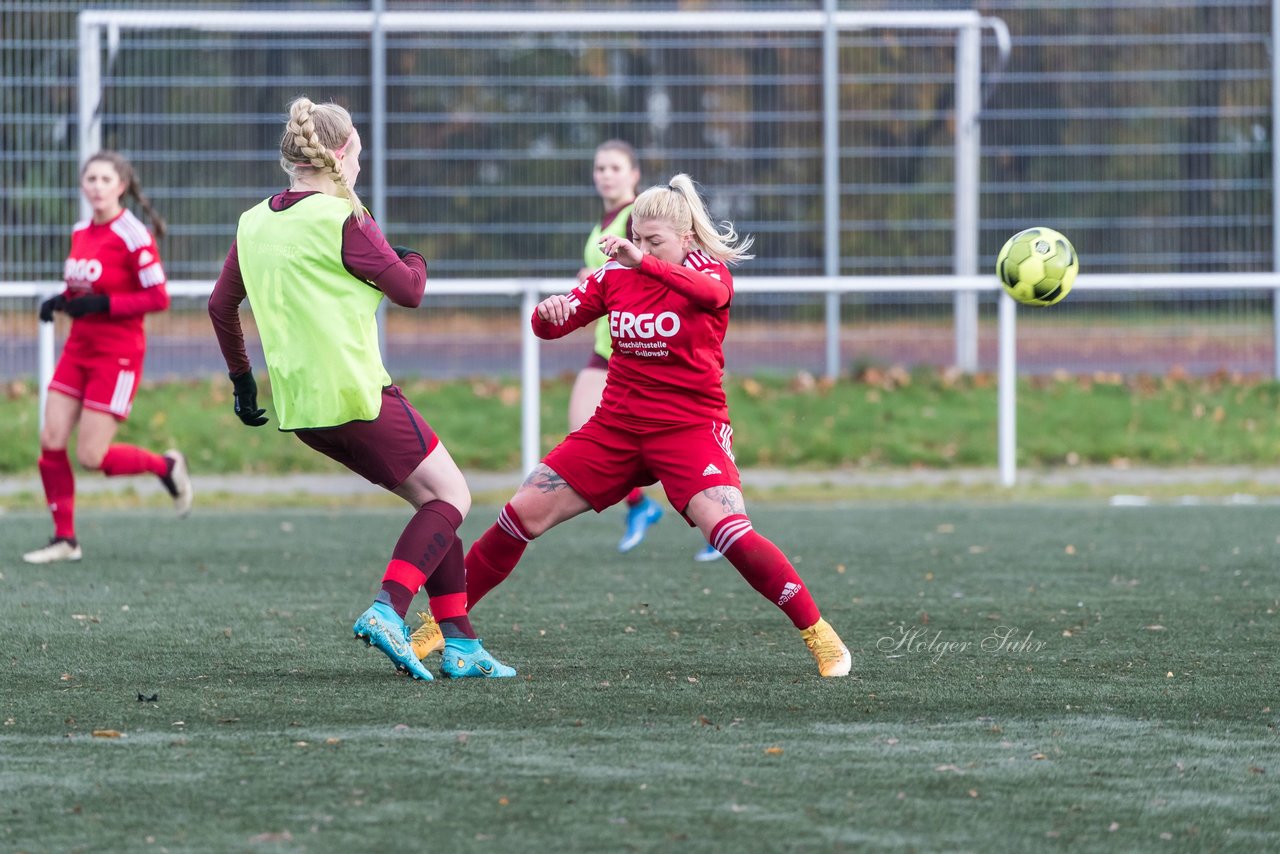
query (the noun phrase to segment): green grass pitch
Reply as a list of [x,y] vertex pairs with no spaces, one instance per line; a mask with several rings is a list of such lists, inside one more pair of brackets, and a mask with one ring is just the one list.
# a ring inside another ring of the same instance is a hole
[[[30,511],[0,517],[0,850],[441,851],[1278,850],[1280,560],[1275,508],[1226,506],[1109,508],[1092,505],[755,505],[753,520],[789,554],[855,655],[852,678],[822,681],[791,625],[723,563],[692,563],[699,538],[670,515],[633,554],[615,554],[621,511],[574,521],[538,540],[512,578],[472,613],[486,645],[521,672],[516,680],[414,683],[395,676],[385,658],[352,640],[349,625],[370,599],[407,512],[395,510],[202,512],[180,523],[151,510],[83,514],[83,564],[25,567],[19,553],[43,541],[48,519]],[[476,508],[463,532],[468,543],[494,518],[494,507]]]

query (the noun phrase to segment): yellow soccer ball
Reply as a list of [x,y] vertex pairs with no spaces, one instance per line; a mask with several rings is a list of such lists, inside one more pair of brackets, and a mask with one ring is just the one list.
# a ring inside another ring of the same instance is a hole
[[1079,259],[1073,246],[1063,234],[1046,227],[1031,227],[1023,230],[1010,237],[999,253],[996,264],[996,273],[1006,291],[1019,303],[1032,306],[1049,306],[1061,301],[1069,292],[1079,270]]

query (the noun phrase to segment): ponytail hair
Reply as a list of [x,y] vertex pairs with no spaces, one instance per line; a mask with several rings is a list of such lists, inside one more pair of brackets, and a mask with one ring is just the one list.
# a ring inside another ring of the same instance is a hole
[[289,117],[280,143],[281,167],[291,178],[296,177],[299,169],[315,169],[331,178],[337,187],[339,196],[349,199],[356,220],[363,220],[365,213],[364,208],[354,191],[347,183],[338,165],[337,157],[347,146],[355,133],[352,118],[346,109],[335,103],[316,104],[303,95],[289,104]]
[[695,241],[706,254],[725,264],[735,264],[755,257],[748,252],[753,242],[753,237],[739,237],[732,223],[726,221],[717,226],[711,218],[693,180],[687,174],[681,173],[674,176],[666,186],[651,187],[637,198],[632,213],[633,220],[662,220],[672,224],[677,232],[682,234],[692,232]]
[[130,161],[118,152],[110,150],[101,150],[88,158],[81,168],[79,176],[83,177],[89,165],[94,162],[104,162],[111,165],[124,185],[124,192],[134,198],[150,222],[153,235],[157,238],[163,238],[167,232],[167,223],[154,209],[148,197],[144,194]]

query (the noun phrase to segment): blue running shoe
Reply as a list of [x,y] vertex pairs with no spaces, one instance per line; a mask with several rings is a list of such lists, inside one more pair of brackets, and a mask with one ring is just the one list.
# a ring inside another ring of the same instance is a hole
[[626,521],[626,529],[624,535],[618,544],[618,552],[626,553],[635,548],[644,538],[650,526],[657,523],[663,515],[663,509],[652,499],[645,497],[637,504],[628,509]]
[[708,562],[717,560],[723,557],[722,553],[717,550],[708,543],[694,555],[694,560],[698,562]]
[[476,677],[481,678],[502,678],[513,677],[517,674],[515,669],[496,660],[482,645],[480,639],[454,638],[446,638],[442,654],[441,673],[445,676],[452,678]]
[[414,654],[408,627],[392,608],[380,602],[375,602],[354,622],[353,631],[355,637],[385,653],[399,671],[407,673],[417,680],[432,681],[432,675]]

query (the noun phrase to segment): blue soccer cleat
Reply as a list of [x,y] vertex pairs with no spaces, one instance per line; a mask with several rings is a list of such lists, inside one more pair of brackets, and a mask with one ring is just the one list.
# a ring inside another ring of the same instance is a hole
[[694,556],[694,560],[698,562],[708,562],[721,559],[724,555],[707,542]]
[[626,553],[635,548],[645,537],[648,529],[659,521],[663,515],[663,509],[652,499],[646,497],[636,504],[628,509],[626,521],[626,530],[618,545],[618,552]]
[[399,617],[390,606],[376,601],[354,622],[353,631],[355,637],[385,653],[400,671],[420,680],[430,681],[434,678],[414,653],[409,631],[403,619]]
[[482,645],[480,639],[454,638],[446,638],[442,655],[441,674],[450,678],[502,678],[513,677],[517,674],[515,669],[496,660]]

